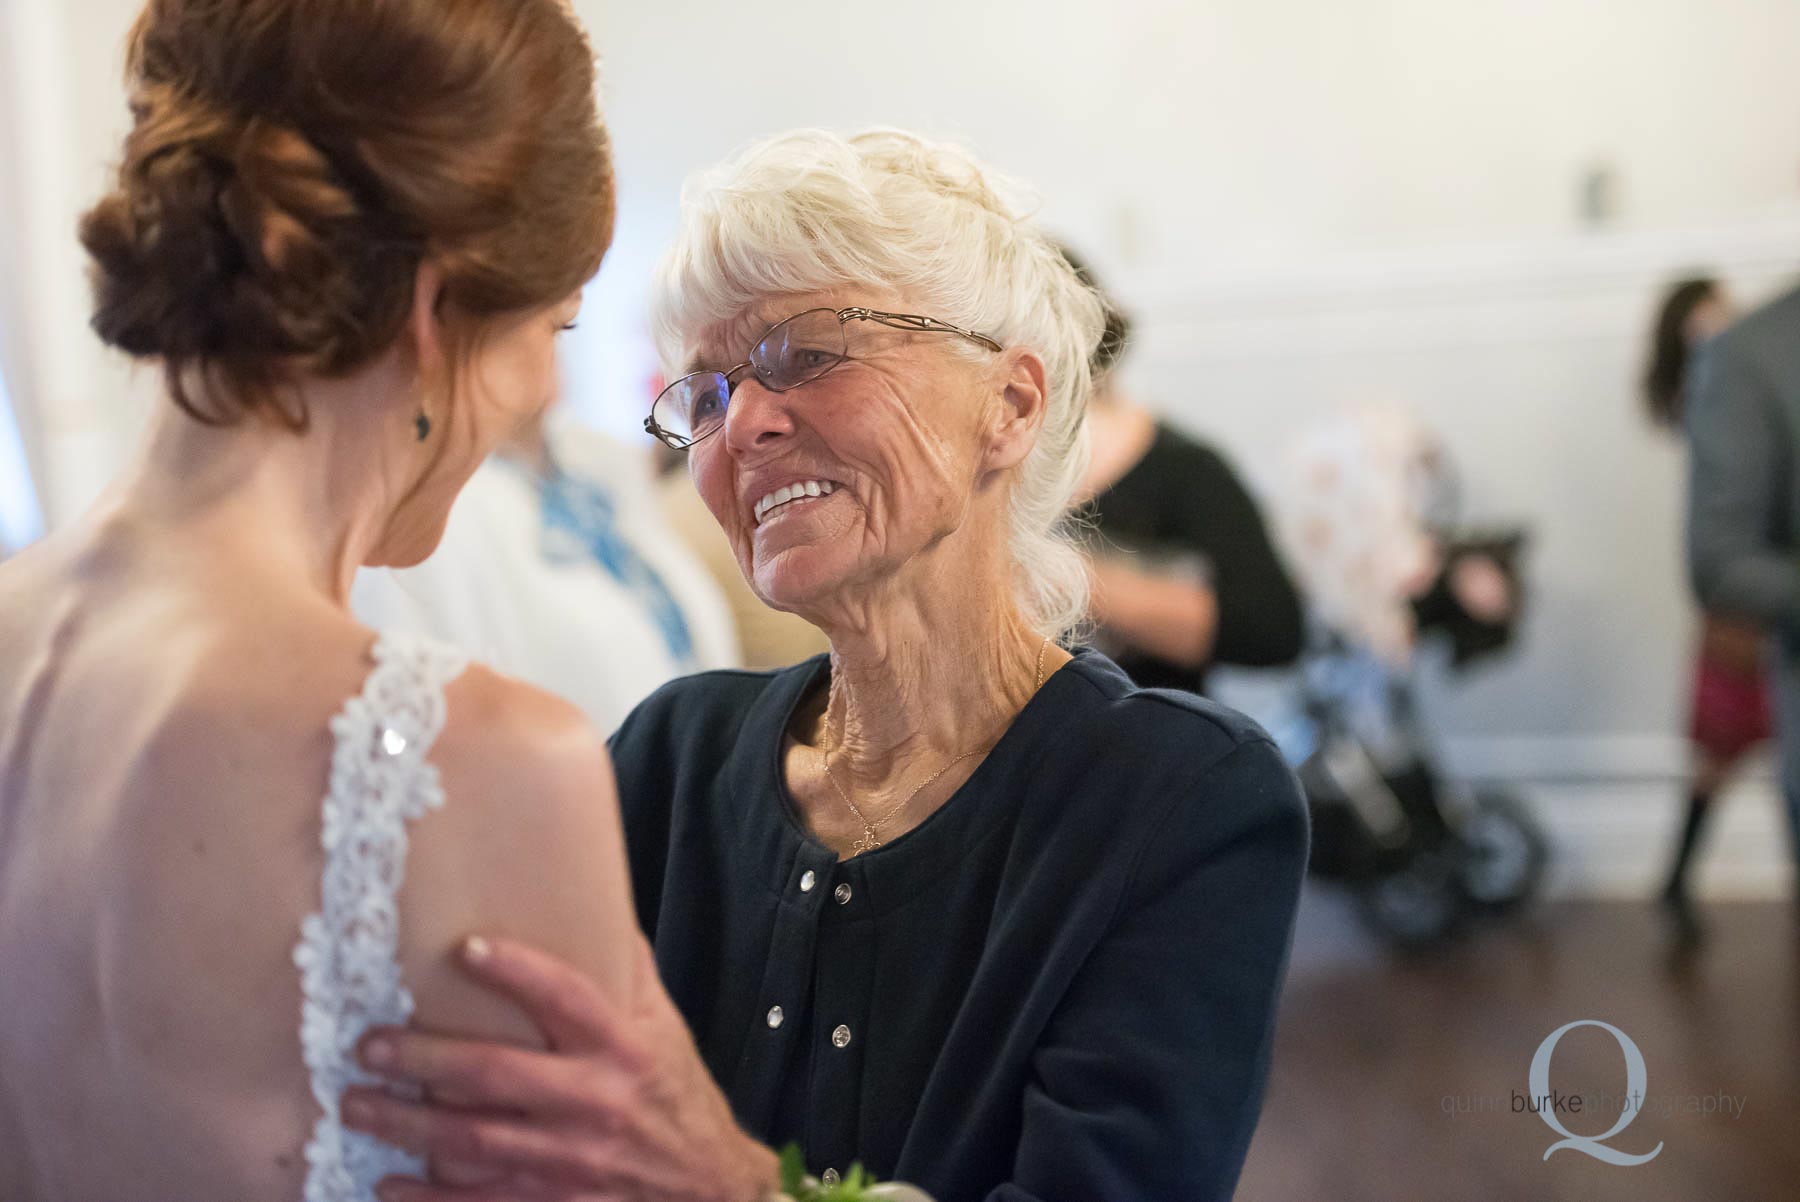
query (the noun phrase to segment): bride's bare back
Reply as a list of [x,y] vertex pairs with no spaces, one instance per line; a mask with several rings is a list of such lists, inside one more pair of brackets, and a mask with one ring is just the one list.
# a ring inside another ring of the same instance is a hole
[[[300,981],[291,957],[303,916],[320,908],[320,812],[332,743],[328,724],[369,673],[370,634],[320,603],[266,596],[249,608],[255,585],[172,569],[164,543],[136,540],[123,524],[96,522],[0,568],[0,964],[0,1196],[10,1201],[300,1199],[306,1168],[301,1153],[318,1113],[300,1057]],[[402,966],[424,1024],[531,1040],[519,1019],[460,981],[445,959],[456,939],[474,929],[520,934],[569,956],[612,985],[630,962],[635,931],[604,750],[567,707],[476,668],[449,688],[449,720],[432,758],[442,768],[446,807],[415,824],[408,883],[400,898]]]
[[[126,61],[132,123],[112,186],[80,223],[96,292],[92,326],[103,341],[163,372],[168,394],[133,465],[82,521],[0,567],[0,1198],[8,1202],[300,1202],[316,1118],[301,1042],[300,923],[321,906],[321,821],[333,744],[332,719],[365,685],[375,638],[348,617],[346,598],[359,565],[416,563],[434,548],[456,495],[485,455],[554,400],[556,332],[570,322],[611,237],[612,164],[595,106],[594,55],[564,0],[361,0],[152,0],[133,27]],[[637,935],[605,746],[570,706],[475,667],[442,686],[448,716],[429,752],[445,803],[412,823],[395,956],[422,1026],[532,1041],[523,1019],[455,973],[446,953],[473,930],[521,936],[571,960],[610,990],[632,969]],[[369,1196],[362,1169],[318,1197]]]

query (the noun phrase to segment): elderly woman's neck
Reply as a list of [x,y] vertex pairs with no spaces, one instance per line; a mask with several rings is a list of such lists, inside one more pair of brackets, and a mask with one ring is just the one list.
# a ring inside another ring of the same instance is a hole
[[863,780],[879,780],[903,761],[944,758],[988,746],[1036,691],[1039,665],[1046,676],[1068,656],[1035,632],[1008,599],[986,605],[966,596],[958,603],[940,608],[916,604],[892,606],[876,621],[833,632],[831,690],[822,718],[821,741],[844,771]]

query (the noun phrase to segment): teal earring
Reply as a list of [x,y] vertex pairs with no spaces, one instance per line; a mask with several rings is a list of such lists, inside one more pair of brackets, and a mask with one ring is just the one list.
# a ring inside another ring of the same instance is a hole
[[422,410],[415,418],[416,439],[421,442],[425,441],[429,435],[431,428],[431,421]]

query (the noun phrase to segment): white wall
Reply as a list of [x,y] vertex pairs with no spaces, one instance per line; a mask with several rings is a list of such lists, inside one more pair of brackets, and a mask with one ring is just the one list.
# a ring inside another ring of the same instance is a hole
[[128,122],[121,79],[124,37],[139,6],[134,0],[80,0],[68,3],[0,0],[0,124],[4,124],[5,179],[0,181],[7,221],[0,261],[17,275],[0,282],[8,361],[21,365],[8,379],[22,422],[45,513],[54,525],[80,510],[109,475],[154,391],[153,373],[133,373],[123,358],[105,351],[87,330],[86,259],[74,232],[79,213],[99,196]]
[[1592,161],[1614,165],[1624,227],[1647,229],[1754,218],[1794,202],[1800,171],[1800,5],[1780,0],[1128,0],[1108,4],[1011,0],[914,0],[908,3],[579,0],[604,56],[604,88],[618,151],[622,199],[618,244],[597,292],[595,378],[609,397],[640,393],[651,366],[630,320],[672,221],[681,178],[757,136],[798,125],[899,124],[966,140],[991,162],[1035,182],[1045,195],[1044,218],[1086,246],[1127,296],[1176,295],[1224,277],[1253,277],[1352,250],[1432,249],[1556,235],[1576,229],[1578,175]]
[[[1348,398],[1395,398],[1423,409],[1462,461],[1476,510],[1536,527],[1533,614],[1515,659],[1442,693],[1441,721],[1458,764],[1531,787],[1567,840],[1574,883],[1634,889],[1648,871],[1677,783],[1689,613],[1678,560],[1680,455],[1641,424],[1631,390],[1640,334],[1656,282],[1686,265],[1717,265],[1749,294],[1768,293],[1800,259],[1800,6],[1785,0],[1119,0],[1108,5],[1030,0],[916,0],[906,3],[577,0],[600,49],[622,194],[618,239],[571,344],[571,397],[589,415],[622,431],[638,426],[653,371],[640,303],[687,174],[758,136],[798,125],[900,124],[966,140],[988,160],[1040,187],[1044,220],[1084,247],[1141,320],[1133,382],[1182,423],[1215,436],[1256,476],[1266,473],[1293,423]],[[9,33],[1,114],[21,138],[37,424],[53,445],[58,517],[104,472],[144,398],[87,335],[74,216],[96,191],[125,116],[116,67],[132,0],[0,0]],[[1766,782],[1750,782],[1713,875],[1721,889],[1775,888],[1786,870]],[[1583,172],[1599,164],[1613,172],[1618,210],[1605,231],[1584,229],[1578,203]]]

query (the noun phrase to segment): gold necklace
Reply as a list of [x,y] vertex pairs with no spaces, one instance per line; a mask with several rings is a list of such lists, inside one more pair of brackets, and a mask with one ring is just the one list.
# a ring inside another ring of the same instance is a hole
[[[884,814],[872,821],[865,816],[838,782],[831,768],[829,752],[822,753],[825,774],[836,792],[864,827],[864,834],[852,844],[852,855],[861,854],[883,846],[876,836],[877,828],[901,810],[927,786],[937,779],[957,763],[974,755],[991,749],[996,744],[989,744],[963,753],[947,762],[918,785],[903,799]],[[1043,665],[1050,639],[1047,635],[1038,652],[1034,693],[1044,682]]]

